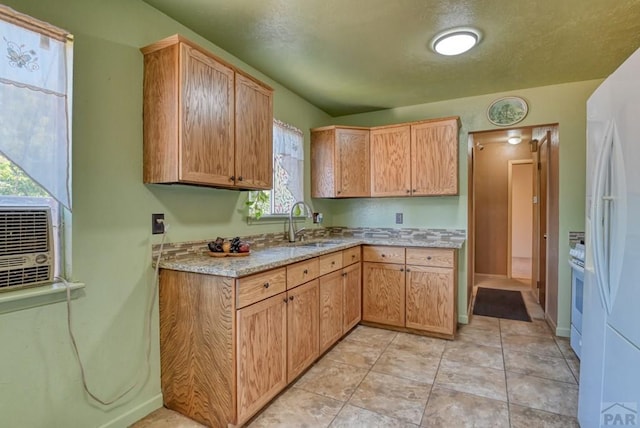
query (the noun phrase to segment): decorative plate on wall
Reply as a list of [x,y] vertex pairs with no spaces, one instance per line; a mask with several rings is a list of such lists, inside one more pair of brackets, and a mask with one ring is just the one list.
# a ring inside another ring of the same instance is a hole
[[492,102],[487,111],[488,120],[493,124],[499,126],[509,126],[517,123],[523,120],[526,116],[528,112],[528,106],[525,100],[519,97],[503,97]]

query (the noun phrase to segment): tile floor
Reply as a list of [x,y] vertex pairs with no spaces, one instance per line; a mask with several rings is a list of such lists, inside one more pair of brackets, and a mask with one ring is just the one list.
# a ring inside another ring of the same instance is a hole
[[[535,317],[531,323],[478,316],[474,316],[470,323],[460,328],[457,340],[448,341],[361,326],[357,327],[276,399],[250,423],[249,428],[270,427],[519,427],[576,427],[579,364],[566,339],[554,337],[544,321]],[[135,428],[189,428],[202,426],[167,409],[160,409],[134,425]],[[531,298],[527,305],[536,305]]]

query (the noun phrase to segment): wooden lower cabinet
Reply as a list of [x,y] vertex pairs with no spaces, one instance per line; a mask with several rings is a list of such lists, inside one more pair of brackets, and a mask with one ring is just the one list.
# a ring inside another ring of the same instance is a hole
[[406,297],[406,327],[421,330],[445,334],[451,334],[455,332],[457,320],[455,314],[456,297],[454,282],[454,273],[452,269],[448,268],[413,266],[407,266]]
[[249,418],[287,385],[287,314],[289,306],[284,292],[266,300],[241,309],[236,312],[237,318],[236,364],[237,378],[237,421],[243,421]]
[[306,369],[319,355],[319,282],[317,279],[292,289],[287,292],[287,356],[288,365],[287,374],[287,382],[290,382]]
[[343,335],[343,285],[344,277],[342,271],[338,271],[322,276],[319,281],[320,299],[320,353],[322,353],[334,344]]
[[343,299],[342,304],[343,311],[342,322],[342,333],[344,334],[359,323],[362,317],[362,286],[361,275],[362,269],[360,263],[356,263],[343,269],[342,275],[343,277],[342,287],[343,291],[342,294]]
[[[457,262],[455,249],[425,248],[416,248],[396,249],[386,246],[372,246],[363,248],[363,274],[362,321],[389,326],[399,329],[451,339],[455,337],[457,325]],[[394,263],[380,263],[385,260],[394,260]]]
[[363,273],[362,298],[363,302],[362,309],[362,319],[365,321],[394,326],[404,327],[405,323],[405,280],[404,265],[384,263],[373,263],[365,262],[363,265]]

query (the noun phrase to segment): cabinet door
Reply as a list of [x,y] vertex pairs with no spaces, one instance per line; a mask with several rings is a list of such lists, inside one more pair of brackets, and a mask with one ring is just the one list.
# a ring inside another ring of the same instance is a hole
[[236,100],[235,104],[236,134],[235,183],[238,187],[257,189],[271,189],[273,177],[273,112],[272,91],[267,88],[240,74],[236,74]]
[[362,319],[366,321],[396,326],[405,326],[405,278],[404,265],[377,263],[364,263],[363,268],[363,307]]
[[288,369],[287,382],[291,382],[295,378],[315,360],[319,354],[319,281],[316,279],[287,292],[288,301],[287,308],[287,326]]
[[343,129],[337,128],[335,135],[336,188],[336,197],[370,197],[370,169],[369,146],[369,130],[351,129]]
[[179,154],[179,181],[201,184],[215,184],[227,186],[234,185],[230,179],[233,174],[234,162],[234,71],[186,44],[181,44],[182,71],[180,112],[181,118]]
[[412,185],[412,195],[416,196],[435,195],[453,195],[458,194],[458,130],[457,119],[424,123],[411,126],[411,163]]
[[370,153],[371,163],[371,196],[385,197],[390,196],[411,196],[411,159],[410,155],[411,139],[410,125],[379,128],[371,131]]
[[286,347],[287,321],[287,314],[286,293],[282,293],[268,299],[247,307],[237,310],[237,339],[236,348],[237,370],[237,416],[239,425],[255,413],[287,385]]
[[455,290],[456,288],[454,270],[449,268],[445,268],[414,266],[407,266],[406,321],[406,327],[450,335],[454,335],[457,321],[455,315],[456,295]]
[[343,274],[341,270],[321,277],[319,281],[320,303],[320,311],[319,315],[320,319],[319,329],[320,341],[320,353],[322,353],[335,343],[342,335],[343,331]]
[[361,264],[357,263],[342,270],[343,280],[343,321],[342,332],[345,333],[361,321],[362,297]]

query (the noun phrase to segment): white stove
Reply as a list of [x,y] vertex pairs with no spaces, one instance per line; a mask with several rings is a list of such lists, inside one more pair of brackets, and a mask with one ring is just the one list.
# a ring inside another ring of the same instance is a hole
[[571,328],[570,343],[572,348],[578,357],[581,358],[582,338],[582,325],[583,303],[584,275],[585,247],[583,243],[578,243],[570,251],[569,265],[571,266],[572,271],[571,324]]

